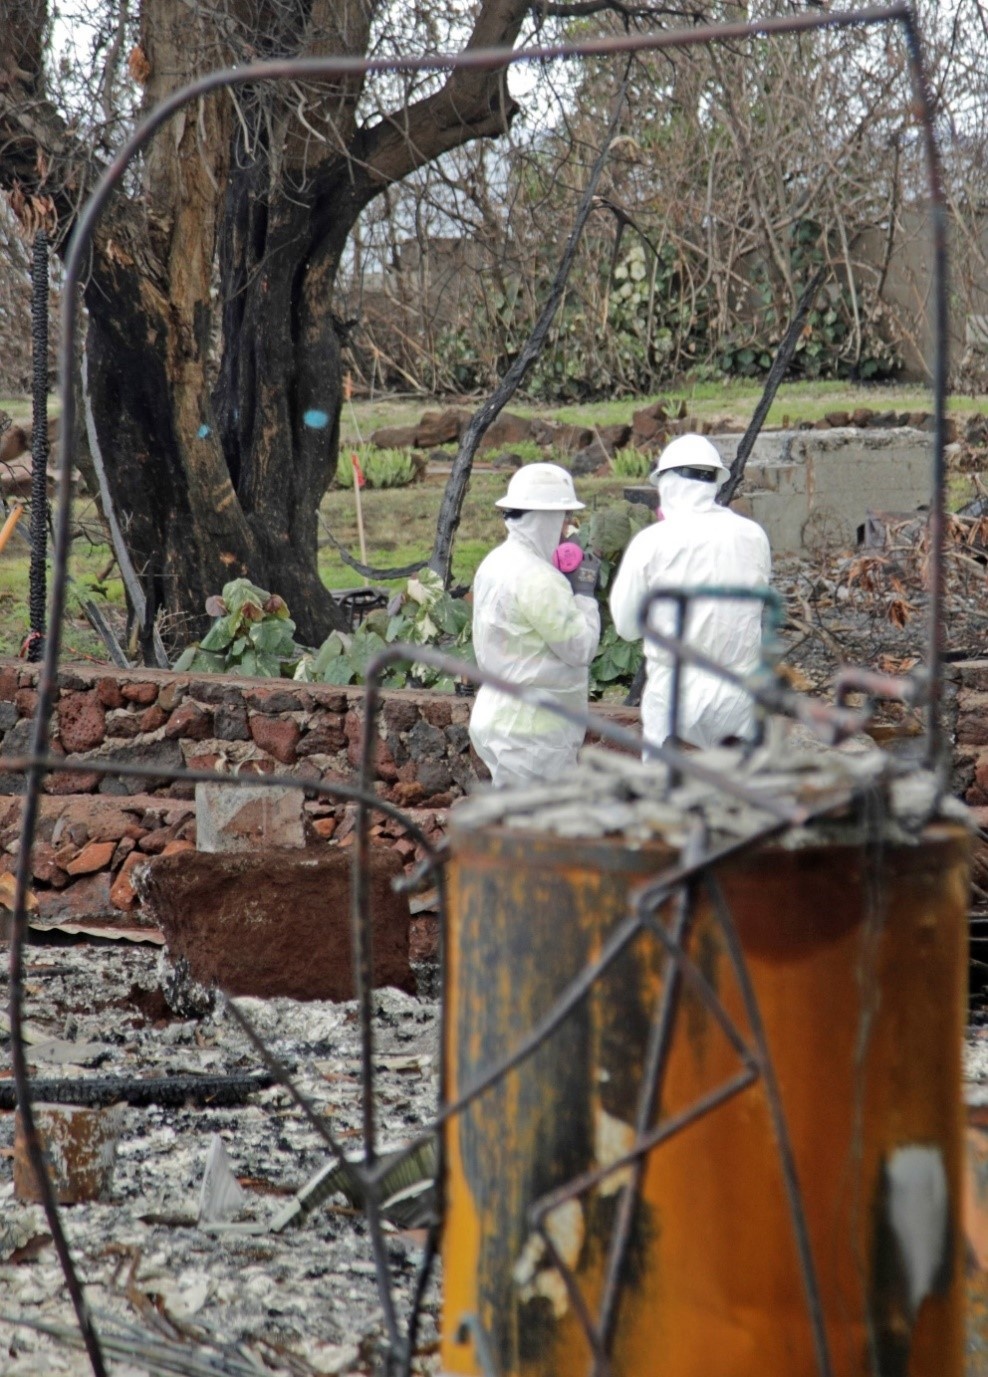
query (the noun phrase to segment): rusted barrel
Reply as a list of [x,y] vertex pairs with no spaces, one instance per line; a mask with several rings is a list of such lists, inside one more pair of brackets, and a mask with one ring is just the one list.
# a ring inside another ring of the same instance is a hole
[[[729,910],[764,1029],[799,1190],[796,1202],[788,1190],[766,1076],[760,1075],[647,1154],[614,1315],[611,1370],[615,1377],[801,1377],[816,1373],[957,1377],[963,1371],[960,1062],[966,1000],[967,832],[958,822],[939,820],[914,835],[804,831],[797,844],[772,842],[723,864],[714,872],[724,904],[716,906],[706,885],[694,888],[689,952],[748,1049],[758,1043],[721,915]],[[660,945],[648,930],[639,932],[538,1050],[447,1123],[445,1134],[444,1310],[442,1364],[445,1373],[563,1377],[592,1371],[591,1350],[573,1298],[530,1220],[536,1202],[630,1150],[649,1034],[669,971]],[[453,814],[445,1074],[450,1101],[513,1052],[597,958],[628,913],[633,892],[668,868],[676,854],[664,842],[561,835],[472,818]],[[670,1123],[737,1077],[745,1062],[707,1002],[687,980],[677,1003],[659,1106],[649,1124]],[[598,1323],[608,1254],[628,1173],[623,1169],[565,1202],[547,1220],[548,1233],[575,1280],[589,1322]],[[797,1213],[805,1224],[810,1274],[800,1260]],[[660,912],[667,927],[675,921],[673,899]]]

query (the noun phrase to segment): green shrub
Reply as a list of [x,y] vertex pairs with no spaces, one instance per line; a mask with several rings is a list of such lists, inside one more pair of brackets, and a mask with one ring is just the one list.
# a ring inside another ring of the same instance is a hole
[[186,648],[174,665],[174,670],[242,674],[247,676],[278,677],[290,673],[301,652],[293,637],[295,626],[283,599],[255,586],[248,579],[240,578],[225,585],[221,596],[208,598],[205,610],[216,618],[203,640]]
[[[368,488],[379,489],[406,486],[414,480],[416,469],[409,451],[402,449],[379,449],[375,447],[363,447],[356,451]],[[352,488],[355,479],[351,459],[351,450],[347,449],[339,454],[336,475],[336,485],[345,488]]]
[[654,464],[654,458],[634,448],[626,448],[615,452],[610,462],[611,469],[615,476],[624,479],[638,480],[647,478]]
[[[393,598],[387,610],[381,609],[370,614],[352,634],[333,632],[314,655],[304,655],[293,676],[298,680],[343,685],[363,682],[369,661],[389,645],[398,642],[434,646],[472,664],[471,607],[464,599],[454,598],[444,590],[438,575],[426,569],[406,584],[405,591]],[[422,663],[399,663],[390,667],[382,681],[385,687],[398,688],[410,685],[452,691],[455,683],[450,676]]]

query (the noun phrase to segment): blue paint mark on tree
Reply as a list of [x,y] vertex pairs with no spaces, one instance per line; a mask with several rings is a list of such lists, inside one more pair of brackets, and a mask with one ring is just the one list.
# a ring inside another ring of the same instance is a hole
[[312,408],[306,411],[303,417],[304,422],[307,427],[315,429],[321,429],[326,428],[329,422],[329,416],[324,410]]
[[204,424],[199,427],[197,434],[199,439],[204,439],[210,435],[211,431],[209,425]]

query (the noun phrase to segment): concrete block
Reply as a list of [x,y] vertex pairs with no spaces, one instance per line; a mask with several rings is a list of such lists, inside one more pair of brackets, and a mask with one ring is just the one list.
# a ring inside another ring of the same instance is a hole
[[[914,510],[929,501],[931,477],[931,437],[915,430],[900,427],[892,429],[868,429],[842,428],[803,432],[775,432],[758,436],[746,472],[745,493],[755,520],[764,526],[776,556],[852,545],[869,509]],[[710,437],[728,463],[733,458],[737,445],[737,436]]]
[[303,794],[301,790],[277,787],[243,786],[198,783],[195,790],[197,849],[203,853],[248,852],[259,845],[270,847],[301,848],[305,843],[303,820]]

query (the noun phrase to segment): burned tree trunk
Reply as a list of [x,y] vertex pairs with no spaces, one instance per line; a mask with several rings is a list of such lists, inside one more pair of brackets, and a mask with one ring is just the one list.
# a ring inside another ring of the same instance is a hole
[[[341,343],[332,312],[333,285],[349,233],[362,208],[385,188],[453,147],[504,133],[515,110],[502,71],[452,71],[427,95],[410,80],[406,99],[358,124],[357,106],[365,92],[362,77],[220,94],[178,113],[143,155],[140,196],[120,190],[96,231],[85,294],[87,406],[94,461],[148,606],[170,612],[173,641],[187,640],[205,627],[204,601],[232,577],[244,575],[286,599],[303,640],[315,645],[341,618],[317,571],[317,509],[335,468],[341,406]],[[248,24],[218,23],[216,12],[176,0],[142,0],[138,43],[129,56],[130,77],[144,85],[146,110],[209,67],[267,56],[367,52],[376,10],[327,0],[302,8],[260,1]],[[45,93],[43,37],[48,19],[44,0],[25,7],[15,1],[14,52],[0,59],[0,187],[54,198],[63,245],[80,204],[102,170],[98,151],[77,134]],[[531,0],[482,0],[468,47],[510,46],[516,41]],[[214,359],[216,311],[223,315],[220,359]]]

